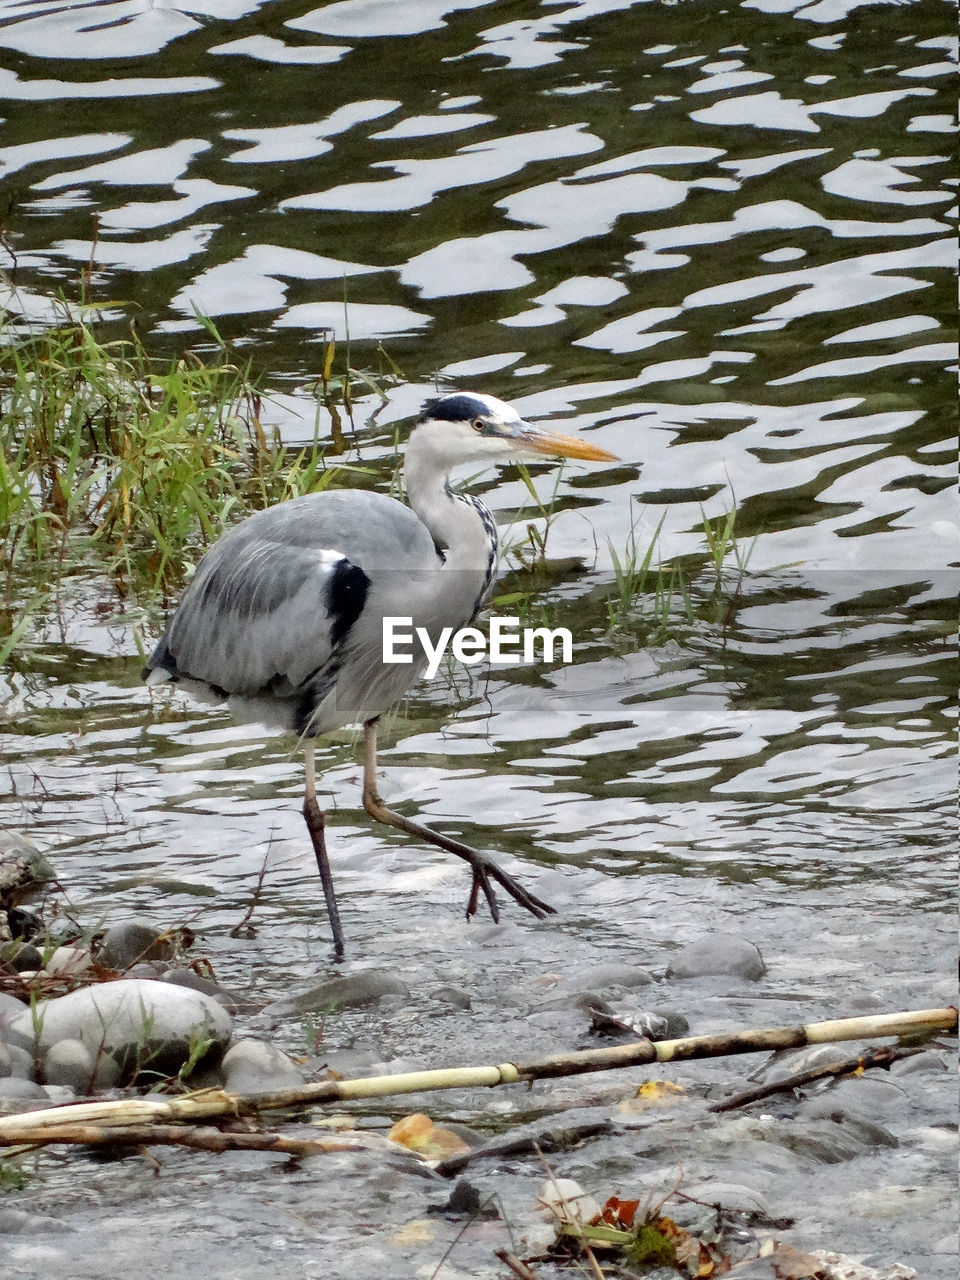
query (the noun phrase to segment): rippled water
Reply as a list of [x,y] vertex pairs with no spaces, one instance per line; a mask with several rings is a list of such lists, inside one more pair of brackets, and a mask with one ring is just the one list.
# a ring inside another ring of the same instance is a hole
[[[762,999],[703,1009],[702,1031],[742,1014],[764,1021],[925,1004],[950,967],[955,876],[955,598],[960,551],[955,492],[955,40],[951,7],[930,0],[894,5],[764,0],[738,4],[571,0],[557,4],[354,0],[322,5],[212,1],[8,4],[0,6],[0,170],[10,206],[3,240],[11,307],[42,316],[41,294],[75,283],[92,260],[92,293],[171,351],[203,342],[196,306],[270,374],[276,420],[291,443],[313,432],[314,403],[297,388],[318,369],[321,329],[331,327],[354,365],[376,370],[380,341],[409,381],[358,403],[350,448],[388,479],[396,432],[436,383],[492,391],[532,418],[584,433],[622,458],[620,466],[563,473],[546,542],[555,571],[534,603],[575,631],[573,667],[443,676],[416,691],[384,732],[382,792],[400,808],[494,850],[562,914],[540,925],[511,910],[499,933],[459,919],[467,886],[460,866],[359,815],[358,749],[349,731],[320,749],[350,963],[393,965],[415,986],[449,974],[480,985],[491,955],[511,979],[620,956],[661,968],[677,944],[714,929],[741,931],[761,945],[772,973]],[[141,687],[130,631],[96,614],[97,584],[76,585],[42,646],[5,675],[2,820],[49,848],[80,918],[192,919],[221,977],[271,996],[326,964],[326,923],[298,808],[303,774],[290,743]],[[701,517],[731,510],[748,574],[700,572],[690,586],[693,626],[677,600],[671,641],[651,646],[636,625],[609,634],[610,550],[660,532],[663,557],[703,554]],[[464,1058],[497,1038],[493,1005],[467,1028],[407,1027],[406,1053]],[[476,485],[506,522],[526,503],[525,486],[509,468]],[[269,860],[256,940],[229,938]],[[502,589],[532,591],[538,583],[514,569]],[[543,467],[536,483],[548,502],[556,473]]]

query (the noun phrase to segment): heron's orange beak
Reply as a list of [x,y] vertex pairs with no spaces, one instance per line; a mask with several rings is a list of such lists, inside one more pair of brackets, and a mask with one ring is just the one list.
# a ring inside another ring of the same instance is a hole
[[518,449],[552,456],[597,461],[619,461],[617,456],[591,443],[576,437],[543,431],[524,422],[518,431],[514,432],[512,439]]

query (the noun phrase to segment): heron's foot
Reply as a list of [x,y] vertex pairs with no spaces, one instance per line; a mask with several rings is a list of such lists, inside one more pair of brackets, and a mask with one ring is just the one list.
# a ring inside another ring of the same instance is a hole
[[499,910],[496,895],[491,884],[491,878],[507,891],[513,899],[539,919],[556,913],[556,909],[544,902],[528,891],[515,879],[498,866],[493,860],[473,850],[474,857],[469,859],[473,872],[473,880],[466,911],[467,919],[477,913],[480,891],[482,890],[494,922],[499,922]]
[[478,910],[479,896],[482,890],[494,922],[499,922],[499,909],[495,892],[491,881],[495,881],[519,904],[539,919],[555,913],[555,909],[532,894],[487,855],[459,841],[428,828],[388,809],[375,791],[369,787],[364,790],[363,802],[366,811],[377,820],[395,827],[452,853],[469,863],[474,874],[466,911],[467,919]]

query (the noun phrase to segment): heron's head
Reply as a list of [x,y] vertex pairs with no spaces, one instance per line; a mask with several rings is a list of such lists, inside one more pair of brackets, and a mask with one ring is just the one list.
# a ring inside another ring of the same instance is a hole
[[410,447],[420,456],[445,469],[464,463],[503,461],[516,457],[544,456],[565,457],[598,461],[617,461],[615,456],[593,444],[576,437],[547,432],[524,421],[512,407],[493,396],[471,392],[456,392],[426,401],[411,434]]

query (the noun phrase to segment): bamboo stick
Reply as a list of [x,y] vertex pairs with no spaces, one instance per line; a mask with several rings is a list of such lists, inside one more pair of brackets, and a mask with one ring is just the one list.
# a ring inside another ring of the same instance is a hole
[[209,1117],[251,1115],[266,1111],[422,1091],[495,1086],[663,1062],[778,1050],[839,1040],[869,1039],[957,1029],[957,1008],[949,1007],[774,1028],[656,1042],[642,1039],[629,1044],[552,1056],[528,1062],[435,1070],[307,1084],[267,1094],[230,1094],[221,1089],[205,1090],[174,1099],[139,1098],[72,1104],[0,1118],[0,1147],[24,1141],[23,1133],[45,1128],[55,1143],[57,1127],[86,1123],[110,1126],[192,1122]]

